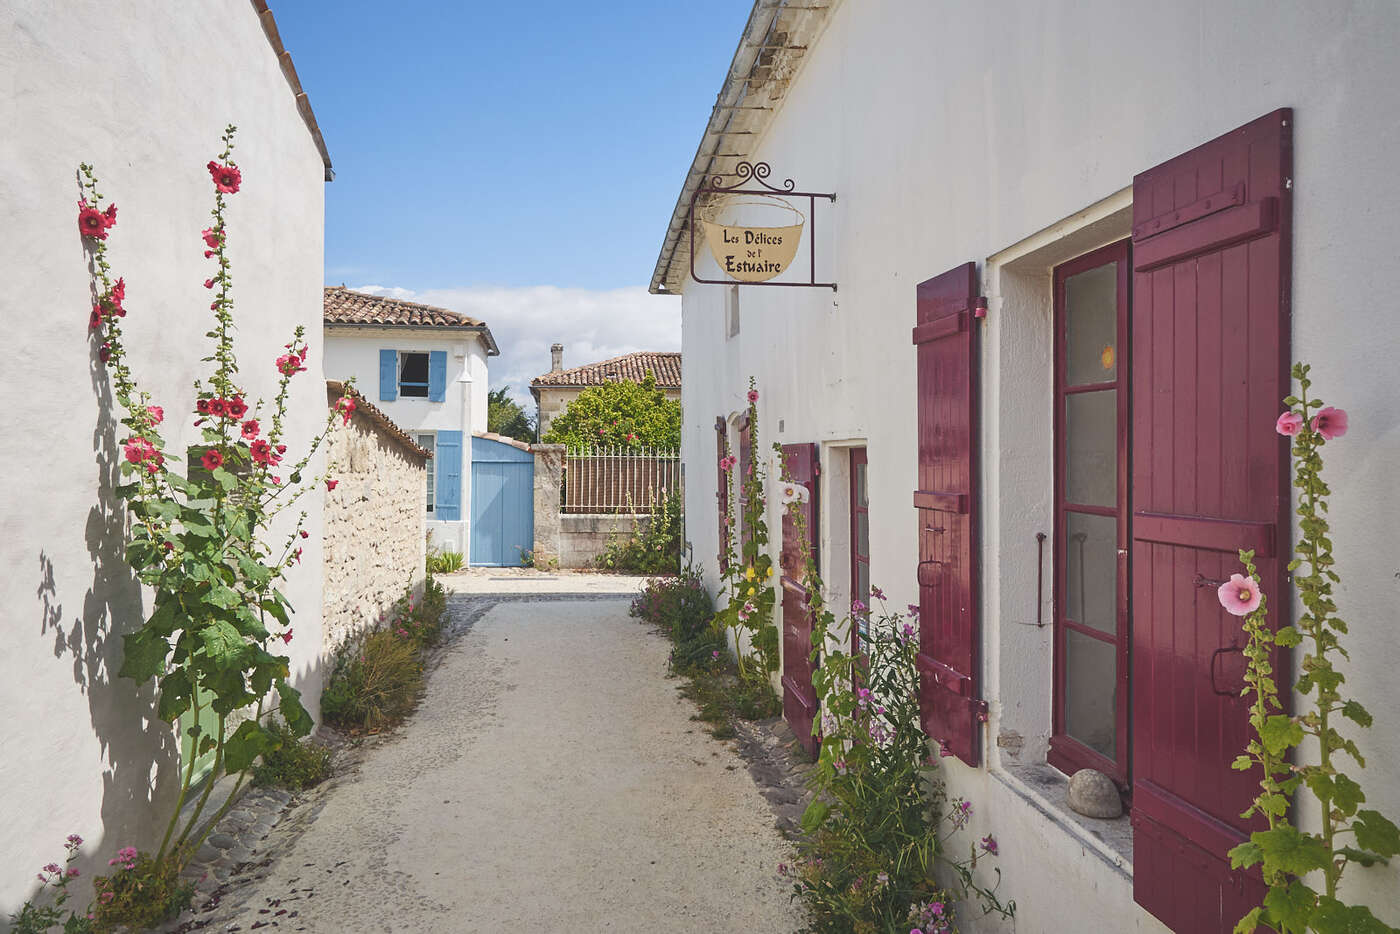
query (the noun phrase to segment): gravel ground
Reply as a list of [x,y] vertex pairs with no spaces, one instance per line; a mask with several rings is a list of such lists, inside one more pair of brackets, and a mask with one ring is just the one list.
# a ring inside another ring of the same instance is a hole
[[526,594],[531,595],[554,594],[620,594],[636,595],[642,588],[648,577],[569,570],[548,571],[531,568],[470,568],[437,577],[444,586],[457,593],[472,594]]
[[458,634],[442,653],[419,712],[394,736],[374,738],[346,758],[351,771],[297,805],[192,929],[238,931],[270,929],[335,932],[786,932],[799,930],[803,921],[775,867],[793,853],[774,825],[774,813],[739,754],[707,736],[664,674],[669,643],[626,614],[625,597],[502,599],[455,596],[451,605]]

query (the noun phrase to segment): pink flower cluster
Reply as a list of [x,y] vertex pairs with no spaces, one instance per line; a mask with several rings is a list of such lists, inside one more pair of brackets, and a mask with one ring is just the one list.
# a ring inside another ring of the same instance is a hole
[[254,462],[263,466],[273,466],[280,463],[287,447],[283,444],[279,444],[274,447],[265,439],[256,439],[250,445],[250,454]]
[[118,851],[116,857],[108,861],[109,866],[120,866],[120,868],[127,870],[134,870],[138,857],[138,851],[133,847],[124,847]]
[[337,402],[335,407],[337,412],[341,414],[343,419],[343,424],[348,426],[357,407],[357,403],[353,397],[347,395],[340,398]]
[[276,367],[279,372],[289,377],[307,369],[305,365],[308,349],[304,347],[298,354],[291,343],[285,346],[289,352],[276,358]]
[[943,934],[952,930],[950,917],[944,902],[940,900],[931,900],[925,904],[912,906],[908,921],[915,925],[908,934]]
[[222,398],[214,397],[197,399],[196,411],[201,415],[223,418],[240,419],[247,412],[248,408],[241,396],[235,396],[231,398]]
[[[1318,411],[1311,421],[1311,429],[1325,440],[1329,441],[1345,435],[1349,426],[1348,416],[1344,409],[1328,406]],[[1276,430],[1279,434],[1290,437],[1298,435],[1302,429],[1304,422],[1303,414],[1291,411],[1281,413],[1276,422]]]
[[730,471],[737,463],[737,458],[732,455],[727,455],[719,460],[719,465],[720,469],[726,472]]
[[148,439],[138,437],[129,439],[125,442],[123,448],[125,457],[128,462],[138,465],[145,465],[149,474],[156,474],[160,469],[163,463],[163,455]]

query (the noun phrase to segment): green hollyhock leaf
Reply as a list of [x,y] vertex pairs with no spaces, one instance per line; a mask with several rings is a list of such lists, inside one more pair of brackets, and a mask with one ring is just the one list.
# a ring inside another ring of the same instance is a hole
[[224,609],[231,609],[241,604],[241,598],[237,592],[220,584],[215,584],[204,598],[211,605]]
[[1364,809],[1357,811],[1356,818],[1352,825],[1357,845],[1363,849],[1371,851],[1384,858],[1392,857],[1400,853],[1400,829],[1385,816],[1374,810]]
[[230,492],[237,488],[238,484],[238,480],[236,476],[222,466],[217,468],[213,472],[213,477],[226,492]]
[[803,830],[809,834],[815,832],[825,821],[831,809],[830,804],[820,799],[814,799],[803,812],[800,823]]
[[1252,841],[1247,841],[1234,847],[1229,851],[1230,865],[1232,869],[1248,868],[1261,862],[1263,858],[1263,853],[1261,847]]
[[1260,738],[1269,754],[1277,756],[1285,750],[1302,742],[1304,734],[1301,725],[1289,716],[1279,714],[1270,716],[1259,730]]
[[1337,774],[1333,780],[1333,786],[1332,803],[1347,816],[1354,814],[1359,805],[1365,802],[1366,797],[1359,784],[1344,774]]
[[1311,919],[1313,930],[1327,934],[1394,934],[1395,930],[1374,917],[1366,906],[1358,905],[1346,905],[1333,898],[1323,896],[1318,899],[1318,905]]
[[302,704],[299,691],[284,680],[279,680],[275,685],[281,701],[280,713],[283,719],[296,736],[303,737],[309,734],[314,726],[313,720]]
[[265,728],[256,720],[243,721],[226,741],[224,747],[224,761],[225,771],[229,773],[241,772],[248,768],[258,756],[275,747],[275,742],[269,735]]
[[1341,709],[1342,715],[1363,727],[1370,727],[1373,721],[1372,717],[1363,705],[1356,701],[1352,700],[1344,703]]
[[1261,906],[1253,909],[1238,922],[1234,929],[1234,934],[1254,934],[1263,922],[1263,916],[1264,910]]
[[1270,888],[1264,899],[1264,906],[1268,912],[1270,920],[1286,931],[1305,932],[1310,917],[1317,900],[1317,894],[1300,882],[1295,881],[1284,885],[1274,886]]
[[1366,867],[1374,866],[1378,863],[1388,864],[1388,860],[1370,852],[1347,846],[1337,849],[1337,853],[1350,861],[1355,862]]
[[227,621],[220,619],[199,631],[206,655],[218,668],[224,668],[236,664],[242,655],[245,644],[242,635]]
[[191,708],[192,694],[191,683],[186,668],[177,668],[161,679],[159,686],[160,693],[158,705],[158,716],[164,721],[173,723],[187,710]]
[[119,674],[142,684],[160,672],[169,651],[169,646],[166,640],[148,629],[144,628],[123,636],[123,661]]
[[1323,868],[1328,862],[1330,852],[1320,839],[1303,833],[1291,825],[1284,824],[1269,830],[1255,832],[1251,836],[1251,841],[1258,845],[1263,855],[1264,870],[1266,877],[1278,871],[1301,876],[1311,871]]

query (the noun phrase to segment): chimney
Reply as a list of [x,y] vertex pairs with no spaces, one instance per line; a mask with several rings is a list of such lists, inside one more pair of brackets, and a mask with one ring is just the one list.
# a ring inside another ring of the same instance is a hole
[[550,372],[558,372],[562,370],[562,357],[564,348],[562,343],[554,343],[551,347],[551,359],[552,363]]

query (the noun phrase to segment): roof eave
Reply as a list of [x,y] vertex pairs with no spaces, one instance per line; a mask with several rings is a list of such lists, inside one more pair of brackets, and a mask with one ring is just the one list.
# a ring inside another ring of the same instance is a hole
[[306,93],[301,85],[290,54],[283,46],[275,20],[266,0],[250,0],[258,15],[264,32],[277,58],[283,74],[291,89],[299,112],[323,161],[325,182],[334,181],[334,173],[327,147]]
[[404,330],[448,334],[473,333],[478,334],[486,346],[488,356],[500,356],[500,350],[489,327],[483,324],[477,325],[435,325],[417,324],[331,321],[323,319],[323,328],[332,329],[363,330]]

